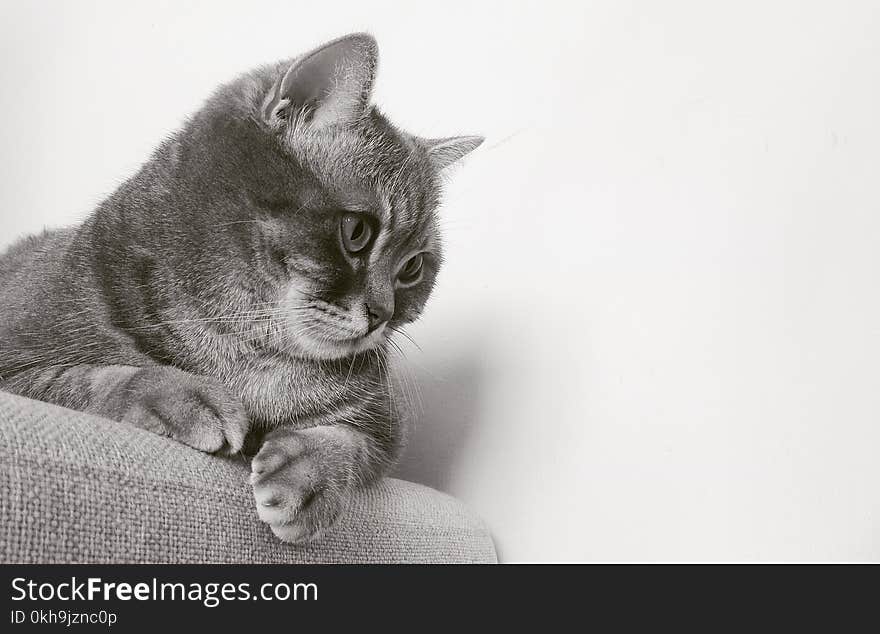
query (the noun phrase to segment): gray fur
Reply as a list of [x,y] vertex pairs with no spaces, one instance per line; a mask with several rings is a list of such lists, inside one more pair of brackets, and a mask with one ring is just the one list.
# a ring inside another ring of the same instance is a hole
[[[78,226],[27,238],[0,255],[0,388],[146,428],[204,451],[230,453],[261,447],[252,464],[252,481],[259,514],[283,540],[313,539],[335,521],[354,487],[370,483],[387,469],[399,452],[404,430],[389,388],[387,349],[391,332],[418,317],[430,293],[442,257],[435,213],[440,197],[440,169],[476,147],[479,137],[426,141],[394,128],[368,101],[377,63],[375,40],[360,33],[330,43],[293,60],[257,69],[219,88],[177,133],[160,145],[149,161]],[[376,227],[376,236],[366,253],[350,254],[341,248],[338,230],[341,213],[359,213]],[[366,308],[373,299],[394,306],[389,322],[368,333]],[[416,253],[424,254],[419,282],[403,285],[398,271]]]

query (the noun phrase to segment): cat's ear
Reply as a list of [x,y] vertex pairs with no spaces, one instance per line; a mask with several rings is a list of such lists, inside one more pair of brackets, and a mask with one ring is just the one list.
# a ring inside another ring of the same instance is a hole
[[353,122],[362,116],[369,102],[378,62],[378,48],[375,39],[370,34],[358,33],[339,38],[297,58],[276,82],[264,101],[262,113],[264,120],[274,126],[299,118],[315,128],[340,123]]
[[483,143],[485,137],[479,136],[460,136],[437,139],[418,139],[427,152],[429,159],[436,169],[441,170],[453,164],[475,149]]

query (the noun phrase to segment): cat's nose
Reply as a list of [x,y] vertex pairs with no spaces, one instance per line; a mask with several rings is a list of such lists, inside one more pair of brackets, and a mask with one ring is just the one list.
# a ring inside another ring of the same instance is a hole
[[368,333],[375,330],[390,319],[393,313],[394,308],[392,303],[373,300],[366,302],[365,307],[368,320]]

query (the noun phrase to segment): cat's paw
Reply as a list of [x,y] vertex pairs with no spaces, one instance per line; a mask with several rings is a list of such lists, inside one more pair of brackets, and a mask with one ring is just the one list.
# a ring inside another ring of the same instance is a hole
[[169,367],[158,367],[140,370],[124,387],[130,397],[122,421],[168,436],[193,448],[210,453],[234,454],[242,449],[249,426],[249,420],[241,402],[218,380],[189,373]]
[[253,489],[258,515],[262,521],[268,523],[277,537],[286,542],[301,543],[317,539],[334,524],[349,501],[354,485],[354,470],[348,453],[340,445],[334,437],[338,432],[332,427],[317,427],[303,430],[278,430],[267,435],[264,444],[252,462],[250,481]]

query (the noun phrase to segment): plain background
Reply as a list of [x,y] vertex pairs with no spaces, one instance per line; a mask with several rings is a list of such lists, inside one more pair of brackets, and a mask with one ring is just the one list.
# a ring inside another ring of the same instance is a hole
[[407,373],[420,387],[424,410],[400,474],[459,496],[487,521],[504,560],[880,560],[880,116],[880,5],[876,2],[705,2],[369,3],[336,1],[321,3],[275,2],[3,2],[0,11],[0,144],[2,247],[21,234],[76,221],[137,168],[156,144],[219,83],[256,64],[288,57],[348,31],[370,29],[379,39],[382,58],[375,99],[395,122],[427,136],[483,133],[489,140],[451,175],[444,215],[448,261],[426,315],[410,332],[422,349],[407,345]]

